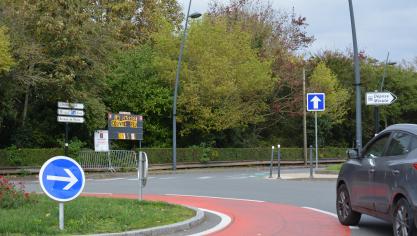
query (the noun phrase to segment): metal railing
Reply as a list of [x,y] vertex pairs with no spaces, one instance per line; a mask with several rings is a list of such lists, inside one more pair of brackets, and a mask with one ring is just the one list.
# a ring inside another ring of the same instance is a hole
[[80,152],[77,159],[82,167],[86,169],[97,170],[104,170],[106,169],[112,171],[116,171],[120,169],[136,169],[138,164],[137,161],[136,152],[132,151],[124,150],[112,150],[108,152],[83,151]]

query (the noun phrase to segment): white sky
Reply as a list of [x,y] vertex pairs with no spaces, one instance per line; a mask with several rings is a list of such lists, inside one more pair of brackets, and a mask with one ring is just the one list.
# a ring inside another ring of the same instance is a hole
[[[353,0],[353,4],[356,24],[359,50],[363,50],[369,55],[381,61],[385,61],[387,52],[390,52],[390,61],[400,62],[403,60],[411,61],[417,57],[417,0]],[[291,13],[293,6],[296,14],[306,17],[309,25],[307,29],[308,33],[314,36],[316,40],[313,45],[308,48],[306,52],[315,52],[325,49],[338,50],[345,51],[352,48],[352,41],[350,21],[348,0],[270,0],[275,9],[283,9]],[[191,8],[191,12],[198,11],[202,13],[207,12],[209,0],[193,0]],[[182,4],[188,6],[188,0],[178,0]],[[228,2],[228,0],[219,0],[222,2]]]

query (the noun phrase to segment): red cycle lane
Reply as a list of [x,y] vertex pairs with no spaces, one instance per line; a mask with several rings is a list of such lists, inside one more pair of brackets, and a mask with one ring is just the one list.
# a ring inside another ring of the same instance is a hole
[[[233,220],[226,228],[210,235],[223,236],[273,236],[277,235],[284,236],[346,236],[350,235],[350,228],[341,225],[335,217],[308,209],[287,205],[266,202],[235,199],[192,196],[171,195],[145,195],[145,200],[170,202],[169,203],[179,204],[216,211],[228,215]],[[127,194],[112,194],[107,197],[137,199],[137,195]],[[83,194],[89,196],[102,196],[104,195]]]

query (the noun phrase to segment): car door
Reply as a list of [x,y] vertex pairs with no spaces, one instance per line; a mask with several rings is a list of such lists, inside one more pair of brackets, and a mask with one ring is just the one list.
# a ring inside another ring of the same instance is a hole
[[398,182],[401,177],[402,167],[407,155],[410,151],[410,147],[411,143],[412,135],[406,132],[396,131],[392,135],[388,146],[384,155],[375,159],[374,174],[373,183],[372,183],[374,191],[375,210],[382,213],[388,213],[390,205],[390,201],[392,198],[392,190]]
[[352,184],[351,189],[352,194],[351,199],[353,205],[369,209],[374,209],[374,190],[371,184],[373,180],[375,163],[375,159],[382,156],[385,151],[388,141],[390,137],[390,132],[386,132],[379,135],[375,138],[367,145],[365,147],[362,156],[358,161],[359,165],[355,166],[354,172],[352,176]]

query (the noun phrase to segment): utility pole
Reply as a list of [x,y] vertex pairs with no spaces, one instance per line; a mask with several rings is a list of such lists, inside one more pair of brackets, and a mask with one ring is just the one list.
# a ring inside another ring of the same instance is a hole
[[359,153],[361,152],[362,148],[362,126],[361,121],[362,123],[361,108],[361,89],[360,68],[358,50],[356,31],[354,16],[352,0],[348,0],[349,4],[350,15],[352,34],[353,43],[354,57],[354,64],[355,80],[356,114],[356,147]]
[[306,104],[306,83],[305,72],[305,68],[303,68],[303,127],[304,145],[304,164],[307,165],[307,127],[306,116],[307,111]]

